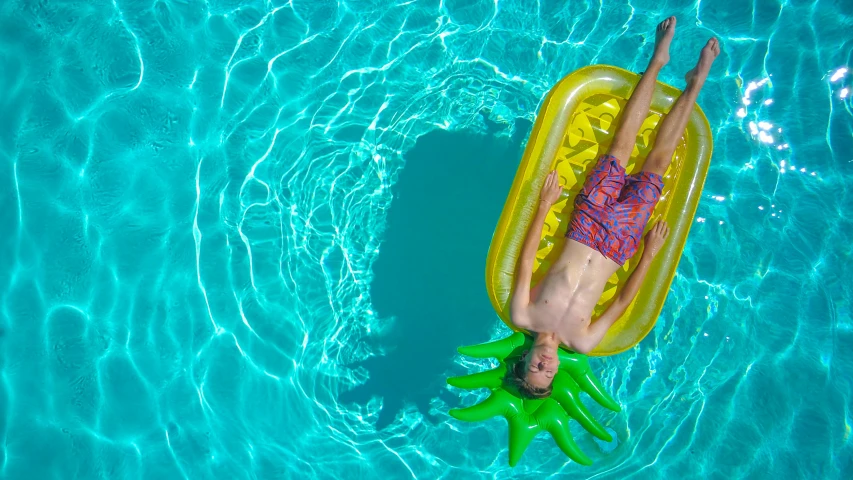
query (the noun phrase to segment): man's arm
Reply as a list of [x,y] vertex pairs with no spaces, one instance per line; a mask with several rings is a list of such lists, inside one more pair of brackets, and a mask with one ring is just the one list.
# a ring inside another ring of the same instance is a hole
[[530,291],[533,269],[545,219],[552,205],[557,201],[562,190],[556,171],[552,171],[546,179],[541,191],[537,212],[528,229],[518,260],[513,293],[510,308],[513,323],[519,328],[530,328],[529,319],[526,310],[530,302]]
[[586,354],[599,344],[609,329],[622,315],[634,299],[647,274],[653,259],[659,251],[669,233],[669,228],[666,222],[658,222],[649,232],[646,236],[645,248],[640,261],[623,287],[617,294],[616,298],[602,315],[587,327],[586,335],[573,343],[572,347],[581,353]]

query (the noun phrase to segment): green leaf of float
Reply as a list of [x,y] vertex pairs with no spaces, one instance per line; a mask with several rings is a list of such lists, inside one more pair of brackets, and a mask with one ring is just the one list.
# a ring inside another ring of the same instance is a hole
[[449,410],[449,414],[453,417],[460,420],[471,422],[482,421],[500,415],[507,417],[516,417],[524,409],[516,403],[523,401],[502,389],[498,389],[493,391],[490,396],[480,403],[466,408]]
[[534,437],[541,431],[542,427],[537,424],[531,422],[529,416],[525,415],[515,415],[517,416],[507,418],[508,422],[508,440],[509,450],[508,454],[510,466],[514,467],[518,462]]
[[590,395],[597,403],[615,412],[620,412],[621,408],[618,404],[604,389],[600,382],[593,374],[586,355],[567,351],[561,348],[558,353],[560,361],[560,369],[567,371],[584,392]]
[[552,401],[544,403],[538,412],[538,416],[544,418],[544,427],[552,436],[557,444],[564,453],[575,462],[588,466],[593,464],[592,460],[587,456],[582,451],[574,440],[569,430],[569,418],[565,411],[561,409],[557,402]]
[[589,432],[600,439],[608,442],[613,440],[612,436],[608,433],[600,423],[594,418],[585,405],[581,402],[579,394],[581,389],[570,376],[558,375],[554,379],[552,397],[564,410],[570,417],[576,420]]
[[596,402],[614,412],[620,412],[621,408],[617,402],[604,390],[604,388],[599,381],[591,372],[587,372],[584,376],[579,377],[575,379],[581,389],[593,398]]
[[447,383],[458,388],[468,389],[487,388],[493,389],[500,388],[507,370],[506,364],[502,363],[496,368],[491,370],[458,377],[452,377],[447,380]]
[[586,356],[561,349],[559,355],[561,364],[554,379],[552,396],[546,399],[525,399],[507,390],[503,382],[509,363],[516,361],[523,351],[532,345],[532,339],[523,333],[517,332],[506,338],[478,345],[458,348],[459,353],[478,358],[496,358],[500,362],[499,366],[491,370],[448,379],[448,384],[465,389],[490,388],[491,394],[482,402],[466,408],[450,410],[450,415],[457,419],[471,422],[482,421],[499,415],[507,418],[509,434],[509,465],[515,466],[534,437],[543,429],[549,432],[563,452],[574,461],[584,465],[592,465],[591,459],[582,452],[574,440],[568,428],[569,419],[574,418],[590,433],[605,441],[612,441],[612,437],[592,415],[580,399],[580,391],[584,391],[604,407],[619,412],[620,408],[592,373]]

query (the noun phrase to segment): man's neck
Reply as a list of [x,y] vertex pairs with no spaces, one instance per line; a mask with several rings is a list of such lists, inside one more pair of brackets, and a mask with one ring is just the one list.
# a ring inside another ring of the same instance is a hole
[[534,335],[534,346],[544,345],[547,346],[559,347],[560,343],[557,336],[555,332],[536,332]]

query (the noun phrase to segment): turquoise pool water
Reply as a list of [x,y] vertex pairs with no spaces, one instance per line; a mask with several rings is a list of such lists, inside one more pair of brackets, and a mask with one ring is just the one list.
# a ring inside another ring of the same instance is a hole
[[[604,478],[852,478],[851,377],[853,370],[851,303],[853,120],[851,113],[853,4],[843,1],[663,2],[651,1],[439,1],[319,0],[267,1],[12,1],[0,5],[0,323],[0,478],[18,479],[67,478]],[[507,467],[506,427],[501,419],[471,426],[451,420],[445,412],[481,396],[445,387],[444,378],[484,367],[455,355],[456,345],[484,341],[507,333],[489,307],[482,281],[487,245],[540,100],[561,76],[589,63],[609,63],[639,72],[651,51],[653,25],[669,13],[679,18],[672,60],[661,79],[676,86],[709,35],[718,35],[723,48],[700,100],[714,131],[716,148],[701,204],[668,301],[654,332],[633,350],[592,364],[623,409],[618,415],[589,404],[618,440],[602,444],[572,425],[580,445],[597,463],[588,469],[568,462],[548,436],[537,437],[516,469]]]

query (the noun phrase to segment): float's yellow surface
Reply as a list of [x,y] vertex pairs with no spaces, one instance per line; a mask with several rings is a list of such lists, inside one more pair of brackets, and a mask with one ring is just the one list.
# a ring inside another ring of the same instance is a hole
[[[486,280],[490,300],[503,321],[513,329],[518,330],[510,321],[509,304],[517,261],[528,228],[537,208],[539,192],[549,170],[557,169],[564,192],[547,216],[534,272],[533,284],[538,283],[562,249],[576,194],[582,187],[586,175],[600,155],[606,152],[618,123],[619,115],[640,76],[619,68],[599,65],[582,68],[566,76],[549,93],[539,113],[495,232],[487,259]],[[601,343],[590,355],[601,356],[619,353],[633,347],[651,331],[661,310],[673,278],[698,204],[712,152],[712,139],[709,123],[698,105],[694,110],[664,179],[664,190],[646,230],[660,219],[667,220],[671,229],[670,237],[655,260],[636,298],[621,318],[610,330]],[[668,112],[680,92],[674,87],[658,82],[650,113],[642,126],[627,169],[629,174],[638,172],[651,148],[663,115]],[[634,269],[643,248],[610,278],[592,318],[601,314]]]

